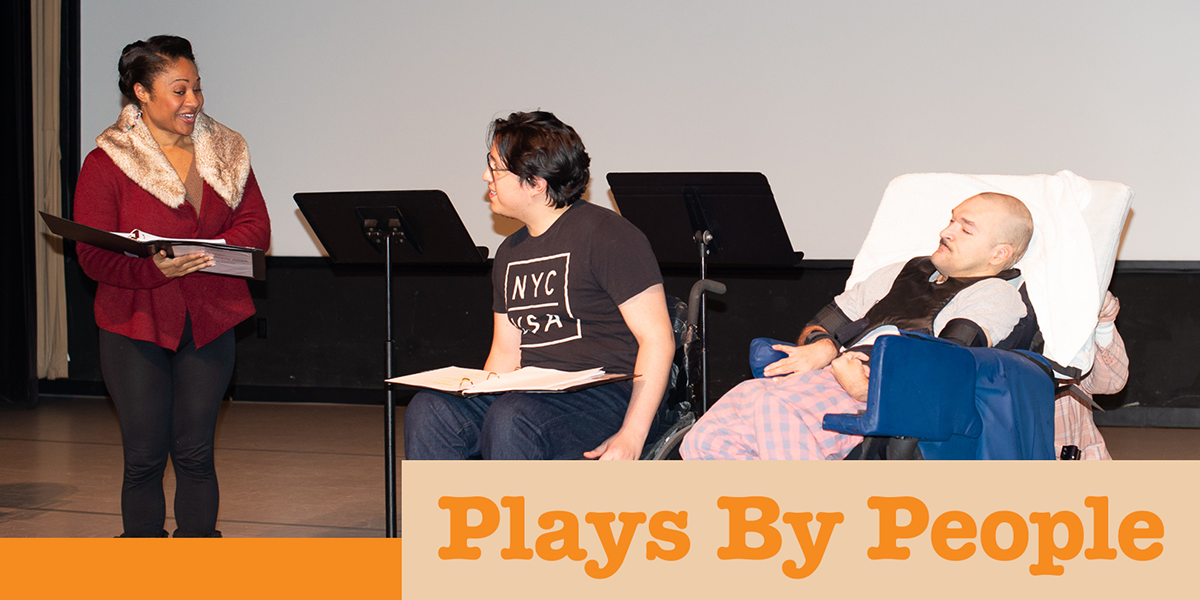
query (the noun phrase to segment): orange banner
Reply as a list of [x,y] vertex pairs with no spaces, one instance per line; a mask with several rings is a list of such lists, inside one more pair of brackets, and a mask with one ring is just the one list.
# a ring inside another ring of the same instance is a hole
[[387,539],[0,539],[0,597],[16,599],[32,598],[122,598],[223,599],[316,598],[393,599],[401,596],[401,540]]

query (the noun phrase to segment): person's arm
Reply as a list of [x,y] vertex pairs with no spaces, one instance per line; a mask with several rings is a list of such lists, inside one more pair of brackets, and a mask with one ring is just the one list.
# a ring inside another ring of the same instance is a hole
[[507,319],[507,313],[494,313],[494,328],[492,344],[484,369],[496,373],[505,373],[517,370],[521,365],[521,352],[520,348],[521,336],[521,331]]
[[830,364],[839,350],[838,345],[830,338],[823,338],[808,344],[803,343],[812,334],[817,332],[829,334],[823,327],[816,325],[809,325],[802,332],[797,346],[783,345],[772,345],[773,349],[786,353],[788,356],[773,363],[764,368],[763,375],[769,377],[821,369]]
[[992,278],[977,282],[959,292],[934,318],[934,332],[938,337],[950,340],[967,347],[989,347],[1007,338],[1027,312],[1019,290],[1010,283],[1000,279]]
[[866,354],[855,351],[848,351],[831,362],[831,371],[837,381],[848,394],[861,402],[866,402],[869,389],[869,358]]
[[[839,352],[841,346],[831,337],[835,332],[819,323],[836,321],[839,326],[862,318],[871,307],[887,294],[905,263],[894,263],[878,270],[840,294],[802,330],[796,346],[784,345],[774,345],[773,349],[789,355],[764,368],[763,376],[770,377],[821,369],[829,365]],[[805,343],[813,333],[822,333],[810,343]]]
[[972,320],[963,318],[954,318],[938,333],[937,337],[957,344],[964,347],[990,347],[994,341],[989,339],[985,330]]
[[240,202],[234,211],[231,226],[218,236],[225,239],[227,244],[266,250],[270,247],[270,223],[265,201],[258,184],[253,170],[251,169]]
[[1098,318],[1096,333],[1096,350],[1092,370],[1080,384],[1080,388],[1090,394],[1113,394],[1123,390],[1128,378],[1129,360],[1123,340],[1115,328],[1114,323],[1120,308],[1118,299],[1109,292],[1106,292],[1105,300]]
[[618,307],[626,324],[636,339],[638,344],[634,371],[639,376],[634,379],[631,398],[622,426],[616,433],[595,449],[584,453],[585,458],[598,458],[602,460],[638,460],[655,415],[665,393],[675,349],[674,334],[666,306],[665,293],[662,284],[656,284],[622,303]]

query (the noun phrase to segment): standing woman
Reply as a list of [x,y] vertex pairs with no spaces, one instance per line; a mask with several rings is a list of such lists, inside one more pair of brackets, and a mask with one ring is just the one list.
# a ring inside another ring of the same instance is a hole
[[[213,460],[215,428],[220,404],[231,378],[234,362],[234,326],[255,312],[245,280],[203,272],[214,263],[209,255],[197,254],[168,258],[164,253],[138,259],[79,243],[79,260],[84,272],[99,283],[95,303],[103,378],[119,414],[125,461],[121,505],[125,537],[165,537],[165,502],[162,481],[168,455],[172,460],[177,480],[174,508],[177,537],[220,537],[216,524],[219,495]],[[76,221],[106,231],[129,232],[136,229],[165,238],[223,238],[227,244],[267,249],[271,236],[266,206],[251,168],[248,149],[243,137],[204,114],[201,85],[190,43],[176,36],[157,36],[125,46],[118,64],[120,91],[128,101],[116,123],[96,138],[98,148],[89,153],[80,171],[75,200]]]

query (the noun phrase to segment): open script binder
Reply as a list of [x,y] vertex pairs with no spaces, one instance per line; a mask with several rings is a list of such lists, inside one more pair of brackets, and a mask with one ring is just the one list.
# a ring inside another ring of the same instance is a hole
[[126,234],[108,232],[39,211],[50,230],[59,236],[107,250],[137,257],[147,257],[164,250],[169,258],[204,252],[213,257],[214,265],[203,269],[204,273],[265,280],[265,252],[260,249],[223,244],[223,240],[203,240],[164,238],[136,231]]
[[484,370],[452,366],[385,380],[390,383],[432,389],[465,397],[469,396],[517,391],[550,393],[575,391],[607,383],[632,379],[636,375],[606,373],[600,368],[581,371],[565,371],[535,367],[525,367],[512,372],[499,374]]

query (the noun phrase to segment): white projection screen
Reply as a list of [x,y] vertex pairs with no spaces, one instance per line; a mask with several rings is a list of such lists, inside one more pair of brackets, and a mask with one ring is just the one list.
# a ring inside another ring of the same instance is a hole
[[316,256],[322,253],[291,199],[300,191],[442,189],[450,196],[476,243],[494,249],[517,225],[489,213],[482,180],[487,122],[515,110],[549,109],[579,131],[593,159],[589,201],[612,206],[605,175],[614,171],[761,171],[770,181],[794,247],[817,259],[853,258],[889,179],[907,172],[1051,173],[1067,168],[1087,178],[1119,180],[1135,189],[1135,203],[1119,259],[1200,261],[1195,229],[1200,222],[1200,194],[1193,182],[1200,159],[1200,2],[1124,1],[791,0],[734,2],[663,0],[462,2],[206,0],[85,0],[82,4],[82,144],[85,155],[121,108],[115,63],[124,44],[165,32],[190,38],[196,53],[209,114],[246,136],[273,221],[274,256]]

